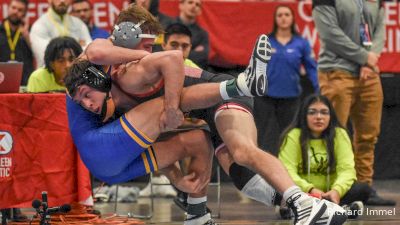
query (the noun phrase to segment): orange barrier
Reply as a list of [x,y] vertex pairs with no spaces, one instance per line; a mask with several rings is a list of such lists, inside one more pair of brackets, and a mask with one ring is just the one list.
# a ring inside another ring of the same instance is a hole
[[86,200],[91,194],[91,188],[89,172],[80,160],[69,133],[64,94],[0,94],[0,191],[1,195],[0,208],[23,207],[31,207],[32,199],[40,199],[42,190],[48,192],[49,207]]

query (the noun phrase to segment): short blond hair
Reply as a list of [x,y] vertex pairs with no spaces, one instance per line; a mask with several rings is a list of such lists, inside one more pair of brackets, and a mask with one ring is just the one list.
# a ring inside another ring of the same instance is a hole
[[119,24],[123,22],[131,22],[136,24],[142,21],[145,21],[140,27],[144,33],[158,34],[156,35],[163,33],[163,29],[162,26],[156,17],[155,17],[148,11],[144,8],[135,4],[130,4],[129,7],[121,11],[117,18],[116,23],[117,24]]

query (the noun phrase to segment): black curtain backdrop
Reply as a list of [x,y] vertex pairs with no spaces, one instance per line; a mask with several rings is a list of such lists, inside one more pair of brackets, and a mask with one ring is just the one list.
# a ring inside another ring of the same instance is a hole
[[384,95],[384,103],[382,115],[381,132],[375,151],[375,172],[374,179],[391,179],[400,178],[400,137],[400,74],[382,74],[381,78]]

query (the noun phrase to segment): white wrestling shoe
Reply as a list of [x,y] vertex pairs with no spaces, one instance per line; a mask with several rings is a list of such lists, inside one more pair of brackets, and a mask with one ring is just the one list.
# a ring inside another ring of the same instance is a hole
[[356,201],[354,202],[353,202],[348,205],[344,205],[342,206],[346,211],[349,219],[355,219],[359,216],[363,214],[364,209],[364,205],[362,201]]
[[170,182],[166,176],[162,175],[158,176],[154,176],[151,181],[153,186],[153,191],[151,191],[151,186],[150,181],[146,186],[146,187],[139,192],[139,196],[142,197],[151,197],[149,196],[158,197],[174,197],[177,195],[177,191],[175,189],[170,183]]
[[309,196],[305,194],[296,194],[295,196],[288,199],[287,202],[288,206],[293,210],[294,216],[294,225],[341,225],[347,220],[347,216],[346,212],[343,208],[338,205],[323,199],[318,199],[314,197]]
[[206,214],[202,216],[199,216],[188,219],[187,218],[184,222],[184,225],[217,225],[213,219],[211,218],[211,214],[209,213]]
[[271,46],[267,35],[263,34],[258,37],[258,38],[253,50],[253,52],[248,66],[244,72],[240,73],[237,79],[237,86],[244,95],[249,97],[258,96],[264,96],[267,92],[267,86],[268,82],[267,77],[267,65],[271,57]]

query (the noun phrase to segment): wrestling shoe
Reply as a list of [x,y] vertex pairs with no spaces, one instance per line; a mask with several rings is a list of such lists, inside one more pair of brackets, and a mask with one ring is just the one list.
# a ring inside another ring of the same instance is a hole
[[291,209],[285,206],[275,206],[275,213],[279,219],[288,220],[293,218],[294,216],[294,215]]
[[294,225],[308,225],[312,224],[341,225],[346,221],[347,217],[345,210],[339,206],[333,203],[323,199],[319,199],[309,196],[305,194],[295,194],[294,196],[290,197],[287,201],[288,206],[291,208],[294,214]]
[[267,35],[263,34],[258,37],[258,38],[253,50],[252,56],[251,56],[249,64],[245,71],[239,74],[237,80],[237,86],[240,91],[246,96],[252,97],[253,96],[264,96],[267,92],[267,86],[268,82],[267,77],[267,65],[271,57],[271,46]]
[[363,202],[359,201],[354,201],[348,205],[344,205],[342,206],[346,211],[349,219],[355,219],[359,216],[363,214],[364,207]]
[[196,216],[189,219],[187,219],[184,221],[184,225],[217,225],[213,219],[211,218],[211,214],[209,213],[206,214],[201,216]]
[[[178,194],[177,193],[175,189],[170,183],[170,182],[166,176],[162,175],[158,176],[153,176],[152,180],[148,183],[146,187],[139,192],[139,196],[142,197],[151,197],[149,196],[158,197],[174,197]],[[152,189],[154,190],[151,190],[151,186],[153,186]],[[149,183],[152,182],[152,184]]]

